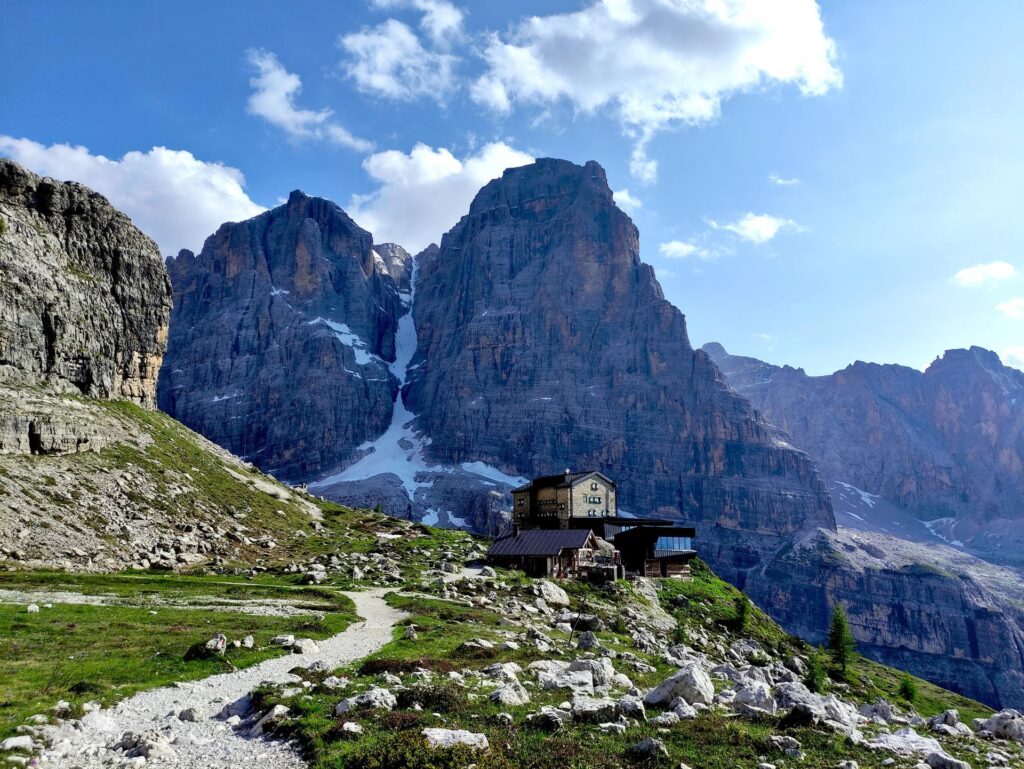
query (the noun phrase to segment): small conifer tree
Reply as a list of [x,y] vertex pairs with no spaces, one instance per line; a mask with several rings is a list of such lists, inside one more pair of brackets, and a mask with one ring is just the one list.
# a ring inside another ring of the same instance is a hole
[[841,605],[837,603],[834,609],[831,621],[828,640],[828,647],[834,663],[838,666],[844,675],[847,671],[848,665],[852,658],[855,648],[855,643],[847,618],[845,611]]

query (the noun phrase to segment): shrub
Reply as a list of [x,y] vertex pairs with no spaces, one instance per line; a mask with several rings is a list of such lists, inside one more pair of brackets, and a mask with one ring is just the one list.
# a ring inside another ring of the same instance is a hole
[[908,702],[913,703],[917,696],[917,686],[915,681],[909,676],[904,676],[900,682],[898,692],[899,696]]
[[852,658],[855,648],[855,642],[849,627],[845,611],[841,605],[837,603],[833,612],[828,639],[828,647],[834,662],[845,675],[848,665]]
[[678,645],[685,644],[687,640],[687,636],[684,624],[682,620],[682,615],[677,615],[676,620],[676,625],[673,631],[673,643]]
[[442,673],[457,671],[458,667],[447,660],[430,658],[405,659],[387,658],[366,659],[360,666],[359,672],[364,675],[378,675],[386,673],[401,674],[409,673],[420,668]]
[[616,614],[614,619],[612,628],[614,632],[620,635],[627,635],[629,632],[629,628],[625,618],[622,614]]
[[425,710],[433,712],[448,713],[454,713],[463,710],[468,702],[465,691],[454,682],[441,682],[443,683],[417,685],[400,692],[398,696],[398,703],[401,708],[408,709],[417,704]]
[[445,749],[429,749],[424,737],[417,731],[406,731],[387,735],[375,740],[362,740],[356,750],[345,759],[345,769],[465,769],[473,764],[479,769],[512,769],[512,765],[502,751],[492,749],[486,752],[477,752],[463,745]]

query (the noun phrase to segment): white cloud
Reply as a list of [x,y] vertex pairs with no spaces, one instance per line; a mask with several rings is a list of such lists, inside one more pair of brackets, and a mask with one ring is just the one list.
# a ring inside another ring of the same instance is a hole
[[247,105],[249,113],[261,117],[282,130],[292,139],[324,140],[362,152],[371,151],[372,143],[354,136],[342,126],[331,120],[333,112],[327,108],[316,111],[295,107],[295,99],[302,90],[301,80],[298,75],[288,72],[273,53],[262,50],[250,50],[247,55],[249,63],[257,70],[257,76],[249,80],[253,90]]
[[342,65],[347,75],[353,79],[360,90],[393,99],[410,100],[425,96],[441,101],[453,87],[453,67],[457,59],[450,54],[425,49],[412,29],[398,20],[390,19],[381,24],[339,37],[338,44],[352,57]]
[[785,178],[774,172],[769,175],[769,180],[774,184],[778,186],[790,186],[799,185],[802,181],[798,178]]
[[677,240],[664,242],[659,245],[659,253],[666,258],[675,259],[683,259],[693,256],[706,260],[712,258],[716,255],[708,250],[689,243]]
[[963,287],[972,287],[996,283],[1013,277],[1017,274],[1016,267],[1004,261],[997,261],[973,266],[959,270],[952,278],[953,282]]
[[372,194],[353,196],[347,210],[356,221],[371,232],[377,242],[396,242],[415,253],[430,243],[435,242],[466,213],[473,198],[483,185],[502,174],[505,169],[533,163],[534,157],[500,142],[486,144],[473,154],[460,159],[445,148],[435,149],[419,142],[408,154],[393,150],[376,153],[366,158],[363,164],[365,171],[381,185]]
[[708,223],[714,228],[732,232],[743,239],[756,244],[761,244],[771,240],[781,231],[785,230],[796,231],[802,231],[802,227],[792,220],[765,214],[759,214],[747,213],[738,221],[731,223],[721,224],[713,220]]
[[114,206],[126,213],[140,229],[155,240],[164,255],[174,254],[183,247],[198,251],[206,238],[224,222],[245,220],[265,210],[249,198],[244,189],[244,176],[239,170],[222,164],[201,161],[187,151],[155,147],[147,152],[129,151],[119,160],[91,154],[86,147],[61,144],[46,146],[30,140],[0,135],[0,151],[35,172],[62,180],[75,180],[105,195]]
[[721,101],[731,95],[781,83],[793,83],[807,96],[819,95],[841,85],[842,77],[835,65],[835,43],[826,36],[816,0],[594,0],[580,11],[525,19],[508,35],[491,34],[483,51],[487,69],[470,88],[473,99],[499,112],[509,112],[517,103],[542,106],[565,101],[584,114],[610,109],[636,145],[630,168],[638,180],[649,182],[656,177],[657,163],[646,155],[646,144],[659,132],[678,125],[708,122],[718,117]]
[[1007,365],[1024,370],[1024,345],[1005,348],[1000,352],[1001,360]]
[[1016,297],[997,305],[997,310],[1008,318],[1016,320],[1024,319],[1024,297]]
[[616,203],[619,207],[628,213],[632,214],[639,210],[643,207],[642,201],[638,198],[631,194],[628,188],[612,192]]
[[454,39],[461,37],[464,14],[462,10],[446,0],[374,0],[373,4],[379,9],[411,8],[423,13],[421,25],[435,43],[445,45]]
[[660,267],[656,267],[655,272],[656,276],[661,280],[670,279],[676,277],[676,273],[674,271],[670,270]]

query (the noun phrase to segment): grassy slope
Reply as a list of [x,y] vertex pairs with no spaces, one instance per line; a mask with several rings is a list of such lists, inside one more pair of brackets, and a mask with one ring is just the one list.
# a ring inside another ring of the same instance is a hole
[[[530,689],[531,704],[513,709],[489,702],[486,689],[464,691],[442,684],[434,702],[420,711],[405,708],[391,713],[370,711],[336,719],[332,708],[342,698],[381,683],[380,672],[388,669],[404,675],[418,666],[435,671],[438,681],[450,670],[480,669],[493,662],[517,662],[524,666],[535,659],[575,658],[566,635],[550,630],[557,649],[543,654],[526,645],[517,650],[465,650],[459,646],[467,639],[482,637],[499,642],[505,630],[522,630],[487,608],[465,606],[423,595],[420,587],[392,595],[391,602],[409,612],[419,638],[406,641],[400,628],[393,642],[369,659],[342,671],[353,682],[340,692],[317,690],[310,696],[281,699],[272,689],[262,693],[265,703],[284,702],[299,716],[286,730],[301,739],[316,767],[395,769],[399,766],[453,766],[553,768],[622,766],[625,749],[651,734],[665,741],[672,758],[663,765],[677,767],[680,762],[707,769],[755,766],[763,756],[775,764],[787,761],[767,739],[781,732],[777,718],[740,719],[713,710],[661,732],[642,724],[619,736],[603,735],[596,726],[576,725],[554,735],[524,725],[524,717],[544,705],[557,705],[569,698],[567,692]],[[711,636],[728,642],[749,636],[780,653],[806,653],[809,647],[787,635],[761,611],[752,610],[744,633],[733,632],[737,591],[702,568],[691,582],[668,580],[659,583],[659,602],[678,617],[683,638],[699,624]],[[624,601],[640,601],[627,585],[619,584],[617,595],[583,584],[562,583],[572,593],[574,604],[603,617],[609,629],[597,633],[604,646],[634,653],[655,667],[655,672],[640,673],[616,663],[641,689],[653,686],[674,670],[656,656],[636,651],[616,620]],[[486,757],[453,754],[430,764],[418,748],[420,730],[431,725],[486,733],[491,745],[501,747]],[[850,745],[840,736],[807,727],[784,732],[800,740],[806,755],[802,767],[834,767],[840,760],[855,759],[873,767],[884,757]],[[846,699],[868,701],[882,695],[903,706],[895,691],[903,674],[858,658],[846,682],[835,680],[828,685]],[[920,696],[914,704],[924,716],[957,706],[965,718],[990,712],[984,706],[918,680]],[[502,573],[503,591],[521,592],[529,601],[528,582],[512,573]],[[367,731],[354,740],[338,729],[344,720],[357,720]],[[513,714],[515,726],[502,726],[496,717],[502,710]]]
[[[330,590],[251,585],[242,581],[160,574],[69,575],[54,573],[0,573],[0,588],[25,589],[34,587],[114,596],[124,603],[104,606],[57,604],[36,614],[28,613],[23,604],[0,604],[0,738],[8,735],[29,716],[44,711],[63,698],[76,706],[92,699],[108,705],[137,691],[248,666],[283,652],[266,644],[276,634],[291,633],[302,637],[323,638],[340,632],[356,618],[350,599]],[[284,598],[294,605],[317,610],[318,614],[290,617],[256,616],[238,611],[188,608],[189,604],[204,605],[216,604],[218,598],[261,598]],[[186,661],[183,657],[190,646],[207,640],[217,633],[224,633],[229,640],[254,635],[256,649],[229,649],[224,658]]]

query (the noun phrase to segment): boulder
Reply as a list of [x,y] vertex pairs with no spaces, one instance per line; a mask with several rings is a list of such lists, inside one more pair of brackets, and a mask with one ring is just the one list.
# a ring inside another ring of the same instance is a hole
[[905,756],[909,756],[914,754],[925,755],[942,751],[941,745],[934,738],[921,736],[911,728],[904,728],[892,733],[883,732],[867,742],[867,747],[873,750],[887,750]]
[[526,723],[531,726],[553,732],[558,731],[572,722],[573,718],[571,711],[561,708],[556,708],[549,706],[543,706],[540,711],[529,715],[526,719]]
[[629,757],[638,761],[651,761],[660,758],[667,758],[669,754],[665,744],[661,741],[652,737],[648,737],[628,748],[626,752]]
[[293,653],[300,654],[314,654],[319,652],[319,646],[313,639],[307,638],[303,638],[299,639],[296,639],[291,646]]
[[1011,709],[1005,709],[984,720],[980,720],[978,731],[983,730],[990,732],[995,737],[1024,743],[1024,717],[1019,711]]
[[698,704],[707,705],[711,703],[714,697],[714,686],[708,674],[697,663],[691,663],[672,676],[663,681],[646,695],[644,699],[645,704],[649,706],[660,706],[670,702],[677,697],[681,697],[690,705]]
[[972,769],[971,765],[964,761],[954,758],[943,752],[933,752],[926,757],[925,762],[932,769]]
[[596,659],[578,659],[569,664],[569,671],[590,671],[592,678],[593,686],[597,687],[609,685],[615,674],[615,671],[610,661],[604,657]]
[[596,723],[607,721],[615,717],[618,711],[618,706],[616,702],[610,699],[598,698],[577,695],[573,698],[571,709],[574,719],[581,722]]
[[777,705],[767,684],[759,681],[751,681],[736,689],[732,705],[737,709],[748,708],[771,714],[776,713]]
[[540,595],[548,605],[558,607],[567,607],[571,604],[568,594],[560,587],[549,580],[539,580],[535,583]]
[[460,745],[466,746],[474,750],[487,750],[489,746],[486,735],[479,733],[474,733],[464,730],[456,730],[440,728],[426,728],[422,732],[430,748],[448,748]]
[[566,671],[552,674],[543,672],[538,675],[538,681],[543,689],[569,689],[575,694],[592,694],[594,690],[594,682],[592,674],[587,670],[577,670],[575,671]]
[[285,706],[278,704],[269,709],[256,723],[249,732],[250,736],[254,737],[262,735],[266,730],[286,717],[289,712],[289,708]]
[[335,709],[336,715],[342,715],[352,710],[362,708],[393,710],[397,705],[397,698],[386,688],[374,687],[361,694],[347,698],[338,703]]
[[491,700],[496,703],[507,706],[519,706],[529,704],[530,700],[529,692],[517,681],[512,681],[495,690],[489,695]]

